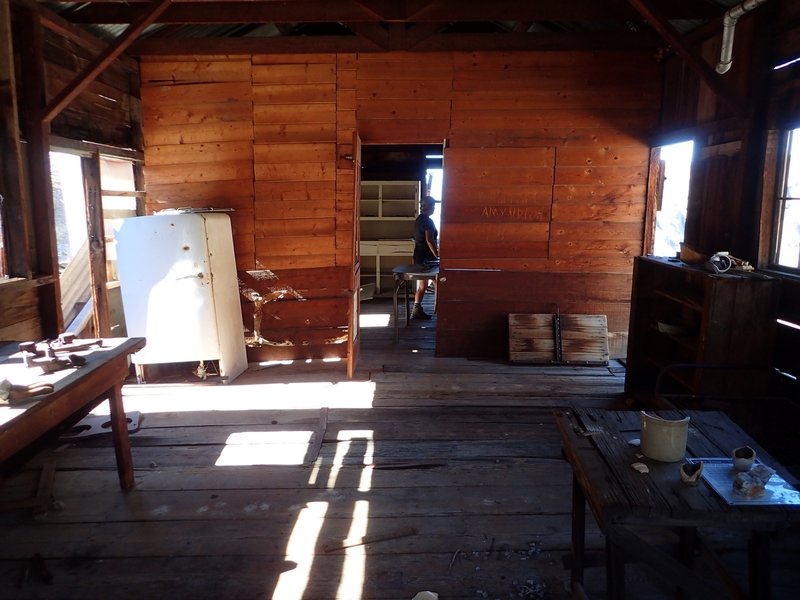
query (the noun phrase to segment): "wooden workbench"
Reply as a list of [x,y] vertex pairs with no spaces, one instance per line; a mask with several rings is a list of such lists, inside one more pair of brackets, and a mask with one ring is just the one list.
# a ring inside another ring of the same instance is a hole
[[[606,539],[606,569],[608,598],[624,598],[624,563],[633,558],[651,566],[653,575],[693,597],[719,597],[736,585],[732,577],[722,577],[723,590],[707,573],[692,571],[692,558],[697,547],[699,527],[738,530],[748,540],[749,566],[749,598],[770,598],[770,537],[773,532],[800,522],[800,505],[729,504],[703,479],[695,486],[687,486],[680,481],[680,463],[659,462],[642,456],[638,447],[629,441],[640,436],[640,411],[615,411],[576,408],[554,410],[563,445],[564,453],[573,470],[572,540],[573,553],[572,576],[573,590],[582,586],[585,519],[585,505],[589,506]],[[764,464],[774,469],[791,486],[797,483],[791,474],[723,413],[698,411],[658,412],[661,417],[673,419],[691,416],[686,457],[727,458],[733,448],[744,445],[753,447]],[[665,532],[677,534],[678,546],[674,556],[648,541],[648,537]],[[630,466],[636,462],[644,463],[650,471],[642,474]],[[734,595],[745,593],[734,588]]]
[[129,355],[144,347],[145,338],[112,338],[101,340],[101,346],[94,346],[74,353],[86,359],[86,364],[78,368],[73,367],[44,375],[39,367],[26,368],[19,353],[10,356],[0,364],[0,379],[7,379],[14,383],[53,383],[53,391],[16,407],[6,406],[0,407],[0,463],[5,461],[76,414],[89,411],[104,400],[109,399],[112,433],[120,484],[126,490],[134,487],[133,467],[127,427],[121,392],[122,385],[129,372]]

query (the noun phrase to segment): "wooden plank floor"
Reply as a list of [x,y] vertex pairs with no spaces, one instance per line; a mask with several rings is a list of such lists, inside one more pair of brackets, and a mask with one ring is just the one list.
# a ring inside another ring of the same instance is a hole
[[[44,514],[22,509],[0,513],[0,598],[68,598],[361,599],[410,600],[420,590],[436,591],[442,599],[570,598],[568,572],[571,472],[563,458],[550,408],[574,404],[599,407],[620,406],[624,374],[621,367],[541,367],[434,357],[435,322],[411,322],[394,345],[387,301],[375,300],[362,304],[367,320],[384,322],[383,327],[363,328],[361,359],[356,379],[346,380],[342,363],[257,366],[226,386],[173,379],[125,387],[126,408],[144,414],[142,428],[131,436],[137,488],[128,494],[119,491],[111,442],[105,437],[49,445],[8,476],[0,489],[0,502],[33,496],[42,467],[56,464],[52,503]],[[791,531],[775,541],[775,597],[796,597],[798,535]],[[592,598],[604,596],[603,537],[589,520],[588,546],[594,566],[586,571],[586,590]],[[658,588],[645,568],[628,568],[627,583],[631,598],[667,598],[671,591]],[[743,581],[746,539],[719,535],[714,540],[722,561],[737,568],[737,580]]]

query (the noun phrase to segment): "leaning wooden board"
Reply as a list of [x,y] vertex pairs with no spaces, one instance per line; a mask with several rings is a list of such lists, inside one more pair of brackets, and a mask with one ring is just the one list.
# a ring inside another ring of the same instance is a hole
[[509,334],[509,361],[520,363],[550,363],[606,365],[609,359],[607,324],[607,315],[563,314],[525,314],[511,313],[508,318]]

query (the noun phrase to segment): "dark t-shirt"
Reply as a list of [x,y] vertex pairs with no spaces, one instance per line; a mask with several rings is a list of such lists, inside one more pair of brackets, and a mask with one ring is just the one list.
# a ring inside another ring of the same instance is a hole
[[426,240],[426,231],[432,231],[434,242],[438,240],[438,230],[429,215],[421,214],[415,219],[415,229],[414,264],[424,264],[427,260],[432,260],[436,258],[429,246]]

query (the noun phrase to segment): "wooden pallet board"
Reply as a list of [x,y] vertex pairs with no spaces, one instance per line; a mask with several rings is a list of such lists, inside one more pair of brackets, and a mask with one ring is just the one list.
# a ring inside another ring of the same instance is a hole
[[549,314],[545,313],[531,314],[511,313],[509,317],[509,358],[512,363],[545,363],[607,365],[609,359],[607,321],[606,315],[565,314]]

